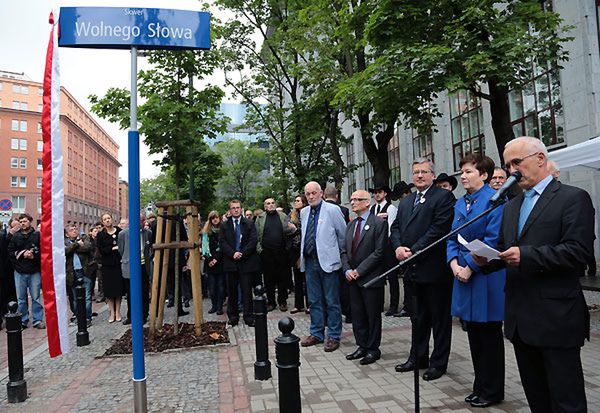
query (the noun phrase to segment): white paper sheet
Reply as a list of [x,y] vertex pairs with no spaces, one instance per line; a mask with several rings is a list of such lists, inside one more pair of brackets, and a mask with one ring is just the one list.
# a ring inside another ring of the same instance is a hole
[[484,257],[489,260],[500,259],[498,255],[500,253],[495,249],[490,247],[479,239],[476,239],[468,243],[459,233],[458,240],[460,244],[466,247],[469,251],[478,256]]

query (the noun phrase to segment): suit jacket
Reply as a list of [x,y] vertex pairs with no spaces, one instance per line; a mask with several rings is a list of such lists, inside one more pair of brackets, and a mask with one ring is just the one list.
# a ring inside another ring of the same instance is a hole
[[[318,218],[316,233],[316,244],[318,260],[323,271],[329,273],[340,269],[342,265],[341,257],[345,254],[345,244],[346,224],[341,210],[336,204],[332,204],[322,201]],[[300,267],[301,271],[305,271],[304,247],[306,233],[311,205],[304,207],[301,211],[301,226],[302,236],[300,254]]]
[[[291,236],[296,232],[287,226],[290,221],[288,216],[282,212],[277,211],[278,216],[279,216],[283,231],[283,237],[286,251],[290,249],[292,240]],[[264,212],[256,218],[255,224],[257,232],[257,253],[261,254],[263,249],[262,245],[262,241],[263,235],[266,219],[267,214],[268,213]]]
[[[416,198],[416,191],[402,199],[398,206],[397,217],[392,225],[390,239],[394,252],[399,246],[409,247],[414,254],[440,238],[450,232],[453,218],[453,206],[455,202],[455,197],[450,191],[438,188],[433,184],[427,191],[419,204],[413,209],[413,205]],[[416,260],[412,261],[412,265],[405,271],[405,277],[412,278],[418,283],[431,283],[451,280],[451,272],[447,264],[445,243],[442,243],[435,248]]]
[[[130,279],[130,252],[129,248],[130,244],[129,237],[129,228],[126,228],[119,233],[117,242],[119,254],[121,255],[121,261],[122,277],[126,279]],[[151,244],[152,235],[151,231],[147,229],[141,229],[141,240],[144,246],[143,252],[144,258],[144,266],[149,277],[152,276],[152,243]]]
[[594,228],[594,210],[590,196],[583,190],[552,180],[537,201],[524,226],[520,238],[517,236],[520,208],[524,197],[521,193],[505,206],[498,246],[501,252],[512,246],[518,246],[520,250],[520,267],[507,267],[506,285],[505,336],[511,340],[517,332],[522,340],[529,345],[548,347],[575,347],[583,345],[584,338],[589,338],[589,314],[579,280],[584,273],[587,262],[593,256]]
[[[352,253],[352,245],[358,219],[356,219],[347,225],[345,241],[346,253],[342,258],[342,264],[344,273],[349,270],[356,269],[359,274],[359,278],[355,281],[361,288],[367,282],[381,274],[387,269],[386,262],[386,253],[389,241],[388,234],[388,226],[387,222],[373,214],[369,214],[367,220],[363,223],[363,227],[356,250],[355,254]],[[383,287],[385,284],[385,278],[375,283],[372,287]]]
[[235,246],[236,246],[235,233],[233,222],[233,218],[231,217],[221,224],[221,229],[219,232],[219,242],[223,257],[223,270],[227,272],[256,273],[260,271],[260,260],[256,252],[257,242],[257,235],[256,228],[253,221],[249,221],[244,217],[240,215],[240,222],[241,240],[239,252],[243,253],[241,260],[234,260],[233,256],[236,251]]
[[337,205],[340,210],[341,210],[344,217],[345,222],[348,223],[350,222],[350,215],[349,210],[347,207],[343,206],[332,200],[325,200],[325,202],[326,202],[333,205]]
[[66,285],[72,285],[74,280],[74,256],[77,252],[84,274],[89,278],[91,278],[92,274],[88,274],[88,269],[89,263],[92,259],[92,245],[91,240],[87,235],[81,236],[81,241],[83,241],[83,246],[81,246],[76,242],[72,242],[66,235],[64,239],[65,249]]

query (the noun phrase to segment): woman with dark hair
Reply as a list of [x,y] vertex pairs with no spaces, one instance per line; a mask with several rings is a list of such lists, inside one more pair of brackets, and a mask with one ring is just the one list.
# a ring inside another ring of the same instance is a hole
[[222,252],[219,246],[219,235],[221,220],[219,213],[216,211],[211,211],[205,224],[202,230],[202,253],[205,260],[204,270],[208,277],[209,292],[212,304],[211,308],[208,312],[212,314],[216,312],[217,315],[223,315],[223,305],[225,297],[226,279],[223,269],[222,258]]
[[[447,241],[447,258],[455,278],[452,299],[452,314],[465,321],[475,375],[472,393],[464,399],[474,407],[487,407],[501,402],[504,398],[504,344],[502,330],[502,324],[504,313],[504,299],[505,269],[485,275],[475,262],[466,247],[461,244],[456,236]],[[479,154],[468,154],[460,162],[461,173],[460,180],[467,193],[456,202],[453,229],[458,227],[490,207],[490,198],[496,193],[488,184],[494,170],[494,163],[490,158]],[[460,231],[460,236],[467,241],[480,240],[492,248],[496,247],[500,229],[503,207],[498,207],[492,212]]]
[[120,311],[121,301],[124,291],[124,281],[122,277],[121,266],[121,257],[118,251],[117,241],[120,228],[113,226],[113,219],[110,213],[106,213],[102,215],[102,221],[104,228],[98,234],[96,238],[96,242],[101,258],[104,296],[107,302],[109,310],[109,324],[117,321],[121,321]]
[[290,251],[290,262],[292,263],[294,280],[294,308],[289,312],[293,314],[305,310],[308,312],[308,305],[305,305],[306,297],[305,273],[300,271],[299,263],[301,240],[301,227],[300,210],[308,205],[307,197],[303,194],[299,194],[294,198],[292,210],[290,214],[290,222],[296,226],[297,230],[293,235],[292,244]]

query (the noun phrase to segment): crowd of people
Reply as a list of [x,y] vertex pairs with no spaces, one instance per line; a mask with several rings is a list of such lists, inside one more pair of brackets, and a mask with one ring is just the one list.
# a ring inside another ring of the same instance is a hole
[[[230,200],[226,214],[210,211],[202,229],[203,284],[212,304],[208,312],[223,315],[225,307],[229,326],[239,325],[241,313],[244,324],[254,326],[253,287],[264,285],[268,311],[288,312],[289,294],[293,292],[292,314],[303,312],[310,316],[310,329],[301,341],[303,348],[322,344],[325,353],[339,349],[343,322],[351,323],[357,348],[345,357],[366,366],[380,359],[382,316],[410,317],[416,336],[406,360],[394,368],[400,373],[424,368],[423,380],[436,380],[447,372],[451,347],[452,317],[458,318],[467,334],[474,372],[473,388],[464,401],[474,407],[488,407],[504,400],[505,353],[503,334],[512,342],[525,393],[532,411],[587,411],[580,351],[585,338],[589,338],[589,315],[578,277],[593,265],[594,211],[587,192],[558,182],[560,171],[548,158],[548,151],[540,140],[523,136],[508,143],[503,154],[506,164],[500,168],[487,156],[468,154],[460,162],[460,183],[466,193],[457,200],[453,194],[459,183],[456,177],[436,172],[433,161],[423,158],[412,161],[412,183],[398,182],[392,190],[386,183],[354,191],[348,200],[353,214],[339,203],[337,189],[310,181],[294,199],[290,214],[284,213],[272,196],[264,200],[263,210],[244,210],[240,200]],[[91,324],[93,294],[98,280],[97,302],[107,301],[109,322],[131,323],[131,307],[121,320],[121,299],[129,296],[129,232],[126,219],[115,226],[111,214],[103,214],[102,220],[83,235],[75,225],[65,227],[67,290],[72,314],[76,313],[75,286],[85,287],[86,317]],[[44,328],[40,269],[39,236],[28,213],[19,215],[0,236],[1,304],[17,298],[23,328],[29,327],[29,298],[33,328]],[[148,319],[153,237],[156,232],[156,216],[140,214],[142,320]],[[509,192],[501,198],[507,202],[422,255],[423,249],[493,206],[492,198],[515,170],[523,175],[518,184],[524,192]],[[182,279],[179,303],[175,303],[173,274],[176,251],[170,251],[167,307],[175,306],[182,316],[192,296],[185,250],[180,257]],[[471,254],[466,243],[477,239],[500,252],[493,261]],[[183,219],[179,227],[181,240],[187,240],[187,227]],[[389,286],[389,308],[384,308],[386,282]],[[401,304],[399,277],[402,281],[404,300]]]

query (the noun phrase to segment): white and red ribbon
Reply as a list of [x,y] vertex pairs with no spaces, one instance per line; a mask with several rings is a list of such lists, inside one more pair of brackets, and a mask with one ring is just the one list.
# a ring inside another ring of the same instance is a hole
[[43,170],[42,195],[41,236],[40,240],[42,285],[46,318],[49,351],[51,358],[68,352],[69,348],[65,261],[64,242],[64,202],[63,159],[60,135],[60,86],[58,52],[58,39],[57,20],[51,12],[50,21],[52,28],[47,50],[43,87],[42,131],[43,141],[43,155],[42,160]]

